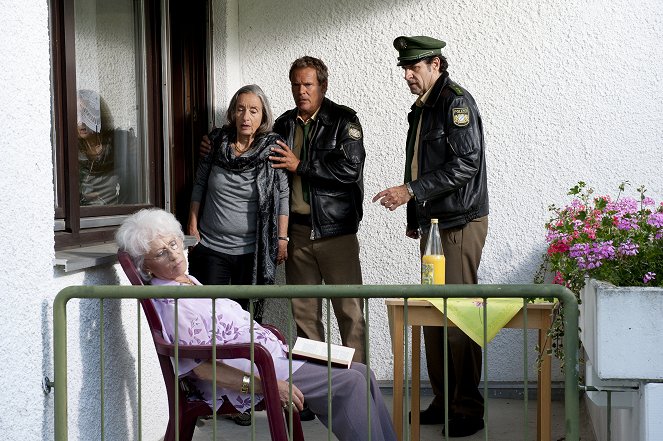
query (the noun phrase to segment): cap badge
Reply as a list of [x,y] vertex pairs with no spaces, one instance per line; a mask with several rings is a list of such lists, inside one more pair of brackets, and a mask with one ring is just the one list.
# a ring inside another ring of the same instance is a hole
[[470,117],[469,110],[466,106],[462,108],[453,108],[452,111],[453,122],[455,126],[462,127],[467,126],[470,121]]
[[404,38],[399,38],[397,42],[398,50],[403,50],[407,48],[407,40]]

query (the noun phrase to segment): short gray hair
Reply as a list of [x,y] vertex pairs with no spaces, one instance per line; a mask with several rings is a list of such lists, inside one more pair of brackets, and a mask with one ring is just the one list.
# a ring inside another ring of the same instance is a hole
[[273,113],[268,100],[263,90],[258,85],[252,84],[241,87],[233,96],[230,101],[226,115],[227,122],[227,126],[233,130],[236,130],[236,117],[235,113],[238,99],[241,94],[250,93],[255,95],[260,99],[262,106],[262,119],[261,124],[256,131],[255,137],[271,131],[274,121]]
[[127,252],[131,258],[144,281],[148,281],[152,278],[145,270],[143,266],[146,254],[151,250],[150,242],[159,237],[176,236],[181,242],[185,238],[180,224],[177,220],[174,215],[160,208],[151,208],[147,209],[143,209],[125,219],[114,236],[119,249]]

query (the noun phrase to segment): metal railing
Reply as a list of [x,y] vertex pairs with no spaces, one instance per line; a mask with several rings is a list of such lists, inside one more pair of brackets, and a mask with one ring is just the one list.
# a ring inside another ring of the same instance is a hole
[[[274,286],[232,286],[200,286],[195,288],[176,286],[76,286],[65,288],[57,295],[53,305],[54,359],[54,381],[50,384],[55,387],[55,410],[54,427],[55,441],[66,441],[68,437],[67,386],[67,302],[72,299],[135,299],[160,298],[185,299],[201,298],[206,299],[230,298],[237,299],[278,298],[307,298],[316,297],[325,299],[350,297],[366,299],[375,298],[482,298],[485,303],[491,298],[545,298],[558,300],[562,308],[565,329],[564,338],[564,348],[578,348],[578,310],[576,298],[569,290],[559,285],[337,285],[303,286],[282,285]],[[564,364],[565,441],[575,441],[579,440],[579,414],[578,359],[576,350],[566,350]],[[405,307],[405,342],[408,342],[407,301]],[[368,337],[365,345],[367,349],[366,358],[370,360]],[[102,403],[101,410],[102,439],[103,435],[103,415],[104,409]],[[328,307],[326,320],[329,331],[330,316]],[[404,438],[409,440],[409,431],[405,431]],[[487,441],[489,431],[487,425],[485,435]],[[103,315],[103,302],[100,302],[101,313]],[[406,343],[405,357],[409,356]],[[103,319],[99,331],[103,332]],[[525,309],[525,322],[527,321],[527,314]],[[368,317],[366,327],[368,336]],[[138,412],[140,420],[140,401]],[[100,354],[103,359],[103,347]]]

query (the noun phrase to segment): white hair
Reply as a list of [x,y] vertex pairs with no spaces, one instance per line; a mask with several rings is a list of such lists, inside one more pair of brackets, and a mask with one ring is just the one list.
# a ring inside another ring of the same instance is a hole
[[184,236],[180,223],[177,220],[174,215],[160,208],[150,208],[141,210],[125,219],[115,235],[115,239],[119,249],[127,252],[132,259],[136,268],[140,273],[142,278],[147,282],[152,277],[145,271],[144,266],[145,255],[151,250],[150,244],[153,240],[160,237],[175,236],[183,242]]

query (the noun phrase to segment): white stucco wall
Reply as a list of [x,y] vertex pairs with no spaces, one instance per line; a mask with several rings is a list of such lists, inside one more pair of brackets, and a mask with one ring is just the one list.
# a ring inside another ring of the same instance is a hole
[[[215,3],[215,48],[217,120],[230,94],[242,83],[259,83],[271,98],[276,114],[292,107],[287,76],[290,61],[306,53],[325,59],[331,71],[329,97],[356,109],[363,123],[367,153],[365,218],[360,233],[365,283],[418,283],[417,244],[403,237],[404,212],[387,213],[367,200],[382,188],[401,182],[406,111],[413,99],[405,87],[391,43],[398,34],[427,34],[447,40],[451,77],[470,90],[481,108],[486,135],[491,199],[490,231],[480,274],[481,283],[530,282],[544,248],[543,229],[549,203],[564,203],[567,189],[582,178],[602,193],[613,191],[622,180],[645,184],[659,201],[663,195],[661,139],[663,130],[663,10],[657,0],[569,2],[488,2],[469,0],[455,3],[375,0],[301,1],[284,2],[220,0]],[[48,10],[46,1],[0,2],[0,53],[5,61],[0,72],[0,122],[4,132],[0,139],[0,218],[3,224],[0,241],[6,252],[0,277],[0,356],[3,362],[0,366],[0,427],[5,440],[53,440],[53,396],[41,393],[41,377],[53,376],[51,307],[58,290],[70,285],[126,282],[112,265],[67,275],[53,268],[53,195]],[[92,347],[95,312],[93,303],[70,305],[70,354],[73,358],[69,395],[70,439],[97,439],[97,411],[86,393],[98,384],[90,372],[97,367]],[[128,356],[118,349],[135,347],[135,309],[130,305],[106,305],[109,338],[122,346],[110,349],[109,369],[114,370],[120,360],[135,370],[135,354]],[[156,366],[147,360],[143,399],[144,439],[156,440],[165,428],[161,379]],[[520,343],[515,334],[503,333],[490,345],[491,380],[516,380],[522,371],[501,359],[519,359]],[[135,439],[133,423],[134,396],[127,385],[108,379],[112,399],[126,397],[127,407],[106,416],[113,427],[110,437],[125,430],[127,439]],[[372,348],[375,359],[390,360],[383,303],[371,301]],[[390,363],[373,363],[380,378],[389,378]]]
[[[4,249],[2,268],[0,272],[0,358],[2,362],[0,381],[2,400],[0,412],[0,428],[14,440],[41,440],[42,418],[49,418],[40,384],[40,376],[45,364],[43,347],[49,336],[42,334],[43,318],[48,314],[52,291],[48,286],[52,279],[53,237],[53,194],[50,134],[51,126],[50,116],[48,11],[45,2],[29,1],[17,3],[0,3],[0,50],[5,66],[0,71],[0,126],[5,129],[0,139],[0,208],[0,217],[3,227],[0,233],[0,243]],[[29,422],[19,416],[28,408],[35,417]]]
[[[404,237],[405,209],[389,212],[369,201],[379,190],[402,182],[407,112],[414,99],[401,76],[392,42],[398,35],[430,35],[448,42],[443,54],[448,58],[450,77],[472,92],[481,110],[486,138],[491,207],[490,226],[479,276],[481,283],[530,283],[540,263],[548,205],[565,203],[568,189],[582,179],[602,193],[615,193],[620,181],[646,185],[658,200],[663,194],[663,180],[657,166],[663,162],[663,80],[663,9],[658,1],[639,1],[637,5],[620,0],[583,2],[486,2],[478,0],[451,2],[363,0],[267,2],[252,0],[239,2],[239,54],[242,83],[258,83],[266,92],[277,115],[293,107],[288,78],[289,64],[297,57],[308,54],[324,59],[330,71],[328,98],[356,109],[363,125],[367,155],[365,174],[365,216],[359,233],[364,282],[370,284],[419,283],[418,243]],[[503,331],[491,344],[489,380],[504,381],[519,379],[522,369],[510,360],[521,360],[521,337],[518,331]],[[372,324],[372,349],[375,359],[388,361],[374,365],[379,378],[389,378],[391,354],[384,327],[386,311],[381,300],[371,302]]]

